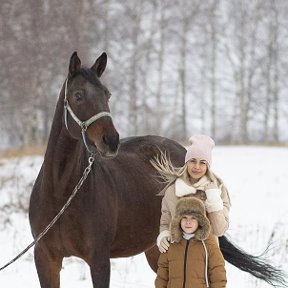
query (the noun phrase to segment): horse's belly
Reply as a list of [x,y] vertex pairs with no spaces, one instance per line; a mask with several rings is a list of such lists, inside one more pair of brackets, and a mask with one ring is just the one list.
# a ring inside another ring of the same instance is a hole
[[138,217],[137,215],[137,211],[123,222],[125,224],[118,224],[117,230],[111,248],[111,257],[123,257],[132,256],[140,253],[150,248],[155,245],[156,241],[159,231],[160,211],[160,207],[156,208],[151,215],[150,211],[146,214],[140,214],[138,209]]

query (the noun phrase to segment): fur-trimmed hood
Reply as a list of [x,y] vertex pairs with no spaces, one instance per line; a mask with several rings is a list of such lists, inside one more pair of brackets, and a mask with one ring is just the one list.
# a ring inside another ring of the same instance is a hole
[[205,207],[202,201],[195,197],[183,197],[178,200],[176,206],[175,215],[171,223],[171,240],[178,243],[183,237],[183,232],[180,226],[181,219],[185,215],[190,215],[194,217],[198,220],[199,226],[195,234],[194,238],[198,240],[205,240],[209,236],[211,228],[209,220],[206,215]]

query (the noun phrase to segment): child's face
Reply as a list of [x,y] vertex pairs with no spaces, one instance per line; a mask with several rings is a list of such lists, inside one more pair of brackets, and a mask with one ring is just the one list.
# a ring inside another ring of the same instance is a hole
[[197,229],[199,225],[198,222],[193,216],[189,215],[184,215],[181,220],[180,224],[181,228],[185,233],[190,233],[188,234],[194,233]]

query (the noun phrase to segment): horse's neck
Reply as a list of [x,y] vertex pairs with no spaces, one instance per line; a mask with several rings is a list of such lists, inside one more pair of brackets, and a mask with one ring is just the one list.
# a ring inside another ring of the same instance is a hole
[[63,85],[59,95],[54,115],[52,123],[49,137],[46,152],[44,158],[44,163],[46,163],[53,162],[55,153],[57,153],[55,147],[59,144],[59,140],[63,139],[63,137],[59,135],[63,134],[63,123],[64,103],[64,85]]
[[80,167],[78,160],[80,156],[79,153],[81,153],[81,148],[78,142],[72,139],[62,130],[54,141],[52,141],[48,144],[44,160],[44,173],[49,177],[46,179],[51,179],[54,185],[58,185],[64,179],[73,178],[73,175],[77,173],[77,171]]
[[66,130],[65,126],[63,124],[63,96],[64,98],[63,91],[60,94],[58,102],[56,108],[49,139],[44,159],[44,168],[43,172],[45,175],[44,179],[49,179],[52,183],[46,183],[49,185],[53,184],[53,186],[58,185],[63,179],[72,178],[73,174],[77,173],[77,169],[81,169],[81,163],[77,163],[79,159],[81,152],[83,155],[83,148],[80,142],[70,137]]
[[63,106],[64,98],[64,90],[62,86],[55,112],[48,143],[44,159],[44,166],[43,172],[46,176],[42,178],[47,180],[47,186],[53,185],[53,188],[64,185],[68,183],[67,179],[73,180],[84,171],[86,163],[87,154],[84,146],[82,140],[76,140],[70,137],[69,133],[67,132],[63,122],[64,104]]

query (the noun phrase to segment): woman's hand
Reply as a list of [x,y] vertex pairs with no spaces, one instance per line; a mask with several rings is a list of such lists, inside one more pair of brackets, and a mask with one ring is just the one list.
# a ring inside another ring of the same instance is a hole
[[204,191],[211,189],[217,189],[218,188],[217,183],[217,181],[213,181],[205,185],[204,189],[206,190]]
[[169,241],[170,243],[170,237],[163,237],[161,241],[160,240],[159,250],[161,253],[165,253],[169,248],[170,244]]
[[171,239],[171,235],[170,231],[166,230],[164,230],[158,235],[157,240],[157,244],[158,248],[161,253],[165,253],[169,248]]
[[217,183],[218,182],[214,181],[209,183],[205,186],[205,191],[207,199],[206,198],[205,205],[206,209],[208,213],[219,211],[223,209],[223,201],[221,197],[221,192],[222,192],[220,188],[218,188]]

